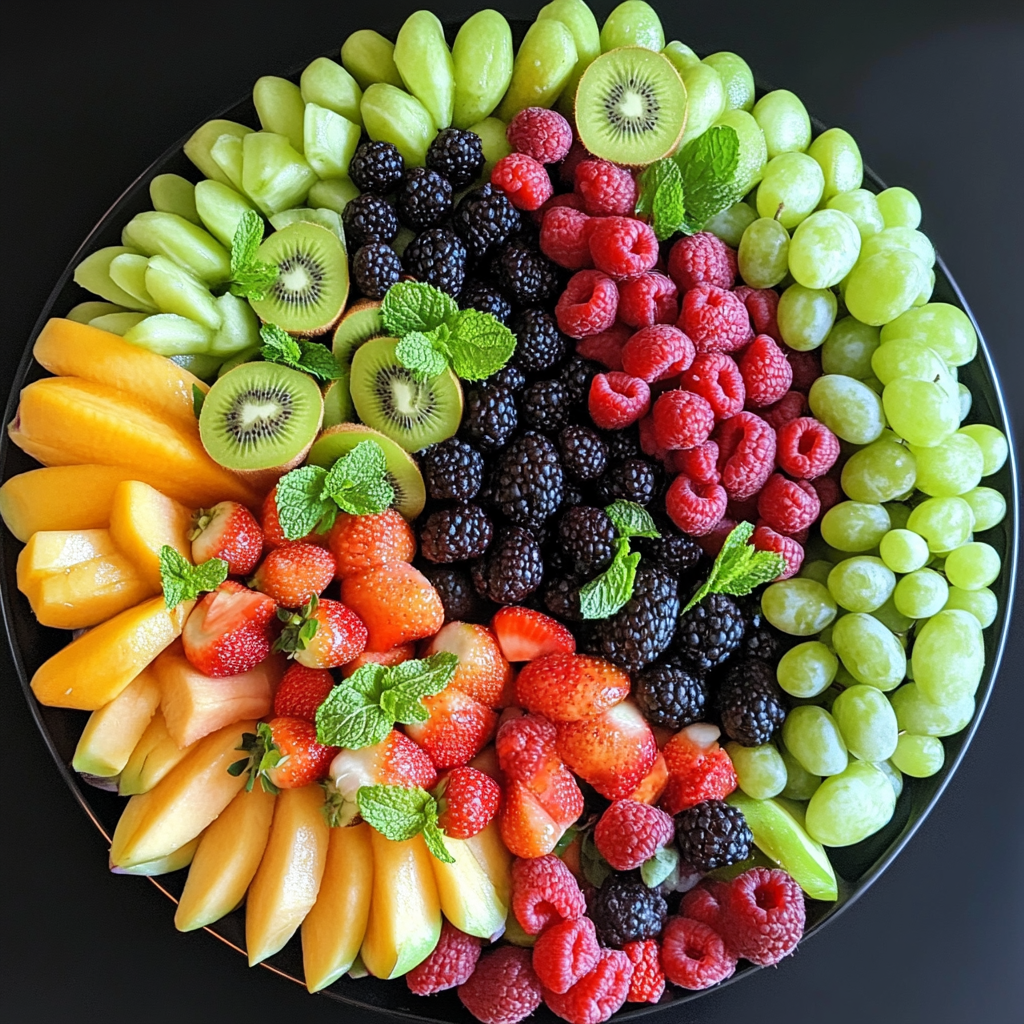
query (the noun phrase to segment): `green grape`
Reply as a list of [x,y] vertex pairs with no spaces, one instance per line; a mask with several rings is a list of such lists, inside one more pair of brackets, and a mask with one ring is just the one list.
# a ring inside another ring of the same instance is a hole
[[[470,17],[459,30],[454,41],[451,54],[454,73],[454,92],[451,124],[456,128],[467,129],[490,115],[497,106],[511,82],[514,57],[511,29],[506,19],[496,10],[481,10]],[[557,0],[551,7],[566,0]],[[595,40],[596,45],[596,22],[594,22]],[[545,8],[537,15],[543,17]],[[580,4],[590,15],[589,9]]]
[[687,91],[687,119],[684,133],[679,146],[680,151],[691,141],[704,133],[726,110],[726,98],[725,87],[719,74],[714,68],[701,62],[678,69]]
[[195,187],[192,182],[176,174],[159,174],[150,181],[149,191],[154,210],[176,214],[197,225],[201,226],[195,202]]
[[[772,288],[785,277],[788,267],[789,234],[781,222],[762,216],[747,227],[740,242],[737,256],[740,275],[749,286],[755,288]],[[749,210],[747,204],[737,204]]]
[[454,62],[445,39],[443,26],[434,14],[426,10],[419,10],[408,16],[398,33],[393,57],[407,90],[419,100],[428,111],[436,128],[440,131],[451,124],[455,90]]
[[967,434],[957,431],[937,445],[925,448],[911,447],[917,463],[916,487],[928,496],[945,497],[962,495],[978,486],[983,474],[984,458],[979,445]]
[[957,386],[960,405],[959,414],[961,424],[966,419],[970,412],[973,404],[973,396],[969,388],[962,383],[958,382]]
[[917,635],[912,654],[915,681],[924,697],[938,704],[951,705],[974,696],[984,668],[985,656],[982,628],[977,618],[969,612],[957,609],[938,611],[926,622]]
[[942,384],[927,380],[918,380],[907,378],[898,378],[885,385],[882,396],[883,407],[890,426],[900,436],[910,443],[913,450],[938,445],[955,431],[959,424],[959,400],[957,395]]
[[809,562],[805,561],[802,566],[798,574],[800,578],[810,579],[827,586],[827,580],[828,576],[834,564],[826,560],[813,560]]
[[811,798],[806,812],[806,828],[811,837],[826,846],[837,847],[852,845],[879,831],[891,818],[895,808],[896,798],[894,789],[886,773],[868,762],[854,761],[841,774],[825,779]]
[[214,333],[206,327],[179,315],[167,313],[148,316],[124,334],[125,341],[164,356],[203,354],[208,353]]
[[417,98],[402,90],[388,84],[374,83],[365,90],[361,103],[361,111],[366,132],[372,140],[389,142],[396,146],[408,166],[424,166],[428,147],[436,135],[437,130],[430,112]]
[[822,776],[839,775],[848,765],[847,749],[838,726],[830,713],[819,706],[808,704],[792,708],[783,724],[782,738],[786,748],[809,773]]
[[819,135],[810,145],[807,152],[820,164],[825,177],[825,188],[823,197],[826,201],[836,194],[860,188],[863,176],[863,165],[859,149],[853,137],[843,129],[831,128]]
[[856,189],[851,191],[839,193],[827,201],[826,208],[838,210],[848,215],[855,222],[861,237],[862,241],[882,231],[885,225],[874,194],[865,189]]
[[284,135],[267,132],[257,132],[244,138],[241,189],[268,216],[303,204],[311,187],[318,179],[310,165]]
[[88,324],[93,320],[104,316],[121,314],[129,311],[113,303],[98,301],[88,300],[77,304],[66,314],[65,318],[77,323]]
[[915,681],[899,687],[889,698],[896,713],[899,730],[912,733],[940,737],[952,735],[962,730],[970,721],[974,714],[975,706],[973,695],[969,695],[949,705],[938,704],[926,698]]
[[701,62],[700,58],[690,47],[678,40],[667,42],[661,53],[667,57],[680,72],[685,68]]
[[837,504],[827,511],[820,522],[821,535],[827,544],[841,552],[860,553],[870,551],[878,546],[882,538],[890,528],[889,514],[882,505],[850,501],[845,501]]
[[907,661],[905,651],[896,636],[877,619],[868,614],[851,613],[838,619],[833,629],[833,642],[838,656],[845,667],[857,681],[883,691],[895,689],[905,678]]
[[863,383],[853,378],[837,374],[829,374],[818,378],[812,385],[808,397],[812,414],[842,440],[855,444],[868,444],[880,437],[885,425],[882,401],[878,395]]
[[726,109],[737,109],[749,112],[754,107],[755,87],[752,71],[746,61],[733,52],[721,51],[708,55],[703,62],[715,68],[721,76],[726,93]]
[[792,229],[812,213],[818,204],[824,185],[824,181],[820,166],[810,157],[800,151],[781,154],[768,161],[757,191],[756,201],[759,214],[764,218],[775,219],[788,231]]
[[217,302],[206,285],[190,272],[164,256],[156,255],[145,261],[145,289],[156,303],[161,312],[174,313],[199,323],[215,332],[221,327],[221,316]]
[[902,792],[904,784],[903,777],[903,773],[889,760],[867,762],[884,774],[892,788],[896,799],[898,800]]
[[[574,72],[578,57],[572,32],[561,21],[546,19],[534,22],[527,31],[516,55],[509,87],[497,111],[497,117],[507,123],[520,111],[528,107],[551,107],[559,97]],[[627,0],[637,3],[641,0]]]
[[[731,247],[735,249],[741,245],[742,238],[748,227],[758,219],[756,211],[747,203],[740,201],[728,207],[713,217],[705,223],[704,230],[711,232]],[[788,247],[788,233],[785,240]]]
[[914,620],[898,611],[894,599],[891,595],[881,606],[869,613],[894,634],[904,634],[914,625]]
[[949,589],[949,596],[944,609],[956,609],[969,612],[977,618],[982,628],[986,628],[993,623],[999,611],[999,601],[995,594],[988,588],[971,591],[964,590],[952,585]]
[[784,653],[777,667],[777,679],[780,687],[787,693],[797,697],[810,698],[824,692],[831,684],[838,668],[838,660],[829,648],[821,641],[807,641],[796,645]]
[[885,324],[881,333],[882,344],[898,339],[917,341],[935,350],[946,363],[956,366],[964,365],[974,359],[977,351],[977,334],[968,316],[959,308],[946,303],[937,302],[927,304],[911,309]]
[[366,29],[357,31],[348,36],[341,48],[341,57],[344,67],[355,79],[360,87],[365,91],[373,84],[380,83],[402,88],[403,83],[394,60],[394,44],[379,33],[373,30]]
[[900,227],[917,228],[921,220],[921,210],[920,203],[912,192],[905,188],[899,187],[891,187],[878,194],[877,201],[887,227]]
[[244,214],[254,208],[250,202],[233,188],[218,181],[204,180],[195,185],[195,198],[198,213],[203,224],[222,244],[230,248],[239,223]]
[[809,116],[803,102],[793,93],[783,88],[766,94],[759,99],[752,109],[752,115],[764,132],[769,160],[783,153],[806,151],[811,139],[811,126]]
[[340,214],[344,211],[345,206],[353,199],[360,194],[360,190],[347,178],[339,178],[315,182],[309,190],[307,201],[310,207],[330,210]]
[[[594,14],[583,0],[553,0],[537,13],[537,20],[547,19],[561,21],[571,32],[577,52],[577,62],[558,102],[559,109],[571,120],[578,82],[587,68],[601,53],[600,30]],[[456,77],[458,91],[458,73]]]
[[859,231],[850,217],[838,210],[824,209],[813,213],[801,221],[794,232],[789,251],[789,268],[795,280],[808,288],[818,289],[835,287],[851,271],[857,262],[861,244]]
[[895,751],[891,756],[891,760],[898,769],[906,774],[916,778],[925,778],[936,774],[944,764],[944,747],[940,739],[932,736],[904,733],[899,737]]
[[821,353],[823,371],[827,374],[840,374],[862,380],[873,375],[871,360],[874,352],[879,346],[879,329],[859,322],[851,316],[846,316],[836,321],[825,340]]
[[744,110],[727,108],[714,123],[731,127],[736,131],[739,142],[739,160],[734,180],[738,192],[747,192],[760,181],[767,161],[767,153],[764,134],[752,116]]
[[220,317],[220,327],[215,333],[209,347],[209,354],[217,359],[222,360],[247,352],[258,352],[262,344],[259,332],[260,323],[250,304],[246,300],[227,292],[215,299]]
[[285,79],[274,76],[263,76],[256,81],[253,90],[253,100],[262,128],[266,131],[286,137],[294,149],[301,153],[303,145],[303,117],[304,103],[299,86]]
[[911,573],[925,566],[929,560],[930,554],[927,543],[921,536],[907,529],[892,529],[883,537],[879,545],[880,557],[889,568],[898,573]]
[[1006,510],[1006,500],[1002,493],[992,488],[981,486],[969,491],[961,496],[971,507],[974,517],[974,531],[983,532],[996,526],[1005,518]]
[[859,502],[880,503],[893,500],[914,488],[917,472],[915,465],[915,454],[896,441],[880,439],[855,452],[847,461],[842,470],[841,481],[842,488],[847,497]]
[[901,248],[883,250],[857,262],[850,273],[843,295],[849,312],[864,323],[882,325],[889,323],[911,308],[921,289],[927,269],[911,251]]
[[908,340],[893,340],[881,344],[872,355],[871,364],[874,373],[884,385],[901,378],[941,383],[951,393],[955,384],[947,366],[936,352],[922,343]]
[[305,103],[312,103],[333,111],[361,127],[360,105],[362,90],[351,74],[336,62],[325,57],[318,57],[311,62],[302,73],[300,80],[301,97]]
[[945,561],[944,571],[950,584],[963,590],[972,591],[986,588],[998,578],[1001,568],[1001,559],[995,548],[985,542],[973,542],[962,545],[949,553]]
[[122,337],[151,315],[143,312],[120,311],[108,313],[95,317],[88,321],[89,325]]
[[874,687],[865,685],[856,685],[843,691],[835,700],[832,712],[849,752],[861,760],[872,762],[883,761],[890,757],[896,748],[898,739],[898,728],[895,714],[889,701],[883,693]]
[[821,346],[833,327],[838,306],[836,297],[831,290],[810,289],[798,284],[791,284],[783,293],[778,303],[777,318],[780,332],[786,345],[799,351],[809,351]]
[[493,166],[501,159],[512,151],[507,139],[507,124],[494,116],[485,119],[471,126],[469,130],[478,135],[481,139],[485,162],[483,174],[488,179]]
[[832,570],[828,579],[828,588],[838,605],[852,612],[870,612],[880,607],[892,594],[896,584],[895,575],[879,557],[859,555],[842,560]]
[[[149,211],[137,214],[127,225],[124,232],[128,245],[145,256],[162,255],[193,273],[209,286],[224,284],[230,277],[230,259],[227,251],[212,235],[176,214]],[[105,295],[111,301],[117,301]]]
[[762,610],[768,622],[785,633],[798,636],[810,636],[816,634],[832,622],[836,615],[837,607],[826,587],[812,580],[795,578],[772,584],[765,589],[761,600]]
[[360,126],[333,111],[313,103],[306,103],[304,117],[304,151],[307,162],[322,180],[347,176],[350,161],[359,143],[361,132]]
[[755,799],[768,799],[779,795],[786,786],[787,778],[786,766],[778,750],[771,744],[752,747],[745,747],[735,742],[729,742],[725,748],[735,769],[740,789],[749,796]]
[[884,504],[890,518],[891,529],[905,529],[908,521],[911,510],[909,506],[900,502],[892,502]]
[[[221,176],[225,182],[237,190],[244,193],[243,170],[244,137],[228,133],[216,139],[210,150],[210,156],[221,172]],[[255,133],[267,138],[276,138],[269,133]],[[289,142],[289,152],[296,152]]]
[[801,801],[809,800],[820,785],[822,780],[820,776],[813,774],[807,770],[785,746],[780,745],[780,752],[787,774],[786,784],[780,795],[786,799]]
[[252,129],[235,122],[219,119],[215,119],[200,126],[184,144],[184,153],[206,178],[231,186],[235,185],[213,158],[212,153],[213,146],[224,134],[230,134],[239,139],[251,133]]
[[998,471],[1005,463],[1008,457],[1009,448],[1006,436],[998,429],[987,424],[979,424],[966,425],[960,428],[959,432],[972,438],[981,449],[983,459],[982,476],[988,476]]
[[655,10],[643,0],[626,0],[612,10],[601,29],[600,42],[603,53],[621,46],[638,46],[657,51],[661,50],[665,44],[664,33],[660,19]]
[[887,228],[865,240],[861,255],[864,260],[884,250],[905,249],[914,253],[926,268],[931,269],[935,260],[934,248],[928,238],[923,233],[907,228]]
[[908,528],[924,537],[932,553],[941,553],[951,551],[966,542],[974,526],[973,515],[970,505],[960,497],[928,498],[913,509],[908,520]]
[[917,619],[927,618],[942,610],[948,598],[948,586],[943,576],[931,569],[923,568],[905,575],[896,586],[894,597],[896,608],[904,615]]

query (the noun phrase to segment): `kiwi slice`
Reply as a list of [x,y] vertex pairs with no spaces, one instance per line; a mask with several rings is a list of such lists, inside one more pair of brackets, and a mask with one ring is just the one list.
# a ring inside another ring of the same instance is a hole
[[320,429],[323,415],[323,401],[319,387],[309,375],[278,364],[267,362],[242,363],[215,381],[204,401],[199,419],[200,436],[204,447],[213,459],[227,468],[245,473],[290,469],[301,462]]
[[355,410],[351,400],[349,381],[349,372],[347,368],[341,370],[341,376],[327,385],[323,390],[324,406],[324,413],[323,426],[328,427],[351,422],[355,419]]
[[349,288],[349,275],[346,251],[337,235],[321,225],[300,221],[288,225],[270,235],[259,247],[258,258],[279,268],[277,279],[264,299],[252,302],[253,308],[263,321],[273,323],[291,333],[303,336],[318,335],[330,330],[337,322],[344,308]]
[[594,155],[613,162],[633,166],[646,165],[673,153],[684,132],[687,112],[687,91],[678,72],[669,59],[662,54],[640,47],[629,46],[611,50],[593,61],[580,79],[575,102],[576,123],[581,143]]
[[384,451],[387,467],[387,476],[395,492],[394,506],[407,520],[414,520],[422,511],[426,502],[425,486],[417,463],[406,451],[387,436],[362,424],[345,423],[326,428],[314,443],[307,456],[307,463],[328,468],[340,457],[353,449],[359,442],[370,439],[376,441]]
[[345,312],[334,333],[332,351],[339,365],[346,368],[350,363],[355,350],[367,341],[385,335],[382,319],[380,313],[381,301],[363,299],[356,302]]
[[396,355],[398,340],[391,338],[379,338],[364,343],[356,352],[352,360],[350,386],[352,398],[357,413],[363,422],[387,435],[409,452],[414,452],[452,436],[458,428],[463,410],[463,395],[458,379],[450,369],[435,377],[422,381],[416,379],[412,372],[400,364]]

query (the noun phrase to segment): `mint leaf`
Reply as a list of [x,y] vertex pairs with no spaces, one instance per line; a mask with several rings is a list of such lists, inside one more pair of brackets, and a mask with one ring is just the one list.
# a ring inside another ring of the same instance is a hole
[[280,524],[285,537],[290,540],[298,539],[314,531],[323,532],[332,526],[337,513],[337,505],[323,494],[327,471],[320,467],[307,465],[290,472],[280,479],[277,485],[275,500]]
[[197,384],[192,384],[192,396],[193,412],[196,419],[199,419],[206,395],[206,393],[201,390]]
[[395,496],[393,487],[387,479],[387,466],[385,453],[377,441],[367,440],[358,443],[350,452],[336,460],[324,478],[320,495],[322,501],[331,501],[343,510],[355,515],[377,514],[383,511],[393,502]]
[[580,853],[581,867],[588,882],[596,888],[600,888],[605,880],[612,874],[612,868],[598,850],[591,831],[587,831],[582,838]]
[[670,165],[675,163],[669,158],[664,158],[649,165],[640,175],[638,181],[638,196],[635,206],[635,214],[639,217],[650,217],[653,212],[654,199],[659,188],[674,176]]
[[249,210],[241,217],[233,237],[230,256],[230,267],[231,283],[229,289],[232,294],[261,301],[277,279],[278,271],[276,266],[259,260],[257,253],[263,238],[264,223],[257,211]]
[[429,851],[435,858],[444,863],[455,863],[455,859],[450,853],[444,841],[444,833],[437,823],[437,812],[435,803],[433,816],[426,821],[423,830],[424,839]]
[[330,381],[338,379],[344,374],[331,351],[324,345],[317,342],[305,341],[300,341],[299,346],[301,354],[296,368],[309,374],[320,381]]
[[641,878],[649,888],[655,888],[671,876],[678,866],[680,855],[675,845],[669,845],[661,848],[650,858],[644,862],[640,869]]
[[359,810],[363,820],[387,838],[399,842],[407,840],[422,832],[427,846],[435,857],[445,863],[454,863],[454,859],[445,846],[441,832],[437,824],[438,812],[436,800],[422,788],[407,788],[398,786],[376,785],[360,787],[357,794]]
[[161,583],[167,608],[174,608],[183,601],[195,599],[200,593],[214,590],[228,577],[228,562],[218,558],[213,558],[194,566],[175,549],[169,545],[163,545],[160,552],[160,571]]
[[262,356],[266,361],[273,362],[307,373],[322,381],[335,380],[342,376],[342,371],[332,353],[322,344],[294,339],[277,325],[267,323],[260,328],[260,336],[264,343],[260,350]]
[[503,368],[511,357],[516,347],[516,338],[512,331],[490,314],[473,309],[468,309],[460,312],[448,322],[451,333],[447,343],[453,370],[461,378],[471,381],[482,380]]
[[438,344],[436,332],[445,326],[441,325],[430,332],[412,331],[401,338],[396,349],[396,357],[401,364],[412,372],[418,379],[423,380],[435,377],[444,372],[448,365],[446,353]]
[[619,537],[640,537],[656,539],[661,536],[652,517],[642,506],[636,503],[624,500],[617,500],[605,508],[605,512],[611,520]]
[[399,282],[389,288],[382,303],[380,312],[383,325],[387,334],[400,338],[411,332],[428,332],[455,316],[458,312],[458,305],[447,293],[422,282]]
[[420,698],[434,695],[444,690],[454,677],[458,662],[458,656],[449,652],[441,652],[424,659],[407,661],[391,667],[384,682],[386,689],[381,702],[383,708],[386,702],[394,721],[403,724],[426,721],[428,713]]
[[683,615],[710,593],[721,593],[739,596],[748,594],[759,585],[776,579],[786,568],[786,562],[782,555],[773,552],[757,550],[747,542],[755,530],[753,524],[746,521],[738,524],[727,537],[713,565],[707,581],[696,591],[682,611]]
[[737,132],[729,125],[718,125],[710,128],[687,145],[679,156],[688,233],[694,233],[702,229],[705,223],[717,214],[743,197],[735,179],[739,161],[740,148]]
[[580,608],[583,619],[603,619],[615,614],[627,603],[632,595],[640,553],[630,553],[628,536],[615,540],[616,552],[611,564],[606,571],[580,589]]
[[639,193],[635,209],[638,216],[647,217],[659,240],[665,240],[678,231],[685,215],[683,180],[679,167],[673,159],[665,158],[650,165],[641,175]]

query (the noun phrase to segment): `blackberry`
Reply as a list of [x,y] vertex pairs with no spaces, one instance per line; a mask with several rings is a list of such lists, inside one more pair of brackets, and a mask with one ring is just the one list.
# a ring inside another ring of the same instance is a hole
[[431,170],[443,175],[455,189],[469,184],[477,178],[483,169],[485,160],[480,137],[474,132],[452,128],[446,128],[439,132],[429,146],[426,156],[426,166]]
[[548,612],[557,618],[573,622],[581,621],[579,592],[580,588],[580,580],[574,577],[558,577],[548,581],[543,592],[543,602]]
[[357,249],[371,242],[391,243],[398,234],[399,226],[398,219],[392,206],[382,198],[371,193],[364,193],[347,203],[342,214],[346,243],[352,249]]
[[598,489],[603,499],[608,503],[620,499],[631,501],[641,505],[647,505],[657,494],[659,487],[659,473],[652,464],[641,458],[629,458],[622,462],[612,464],[598,481]]
[[459,621],[478,622],[489,621],[493,610],[477,593],[468,572],[463,567],[447,566],[429,566],[424,566],[424,573],[440,596],[444,609],[446,621]]
[[777,683],[775,670],[769,663],[758,658],[741,658],[731,663],[725,672],[719,688],[717,702],[723,729],[728,736],[743,746],[758,746],[769,742],[776,730],[782,726],[786,716],[786,707],[782,692]]
[[633,425],[624,429],[608,432],[603,435],[608,447],[608,457],[610,462],[619,462],[632,458],[638,458],[643,454],[640,446],[638,428]]
[[579,488],[579,483],[567,475],[565,479],[562,506],[563,509],[569,509],[584,504],[585,500],[584,494]]
[[745,657],[757,658],[775,665],[783,651],[784,646],[783,641],[778,632],[765,623],[752,629],[748,627],[741,646],[740,653]]
[[592,576],[604,570],[611,562],[614,555],[615,528],[611,520],[603,510],[582,505],[570,509],[560,518],[558,538],[560,546],[569,558],[576,572],[586,576]]
[[729,595],[712,593],[705,597],[701,602],[684,614],[680,616],[673,645],[673,658],[700,671],[706,672],[726,661],[739,647],[744,635],[745,625],[741,611],[735,599]]
[[594,922],[601,945],[619,948],[630,942],[650,940],[660,935],[668,915],[668,906],[658,888],[650,888],[640,880],[626,875],[612,874],[604,882],[601,887],[588,902],[588,914]]
[[547,437],[528,430],[503,451],[496,467],[494,501],[503,515],[513,522],[522,525],[538,524],[553,514],[561,503],[564,490],[564,475],[556,448]]
[[352,275],[356,285],[363,295],[371,299],[382,299],[390,287],[399,281],[402,271],[401,260],[395,251],[387,244],[375,242],[363,246],[356,251],[352,261]]
[[608,660],[631,672],[636,672],[657,659],[671,642],[679,610],[678,583],[672,576],[656,566],[644,566],[642,559],[637,570],[632,595],[624,607],[608,618],[596,623],[595,634],[598,651]]
[[565,469],[579,480],[591,480],[601,476],[607,466],[607,446],[596,431],[586,426],[572,425],[561,431],[558,440],[558,446]]
[[417,232],[439,225],[451,215],[453,191],[449,181],[436,172],[422,167],[408,169],[395,199],[398,216],[402,223]]
[[680,532],[673,525],[666,525],[658,521],[661,538],[636,538],[635,545],[645,558],[650,559],[678,578],[686,577],[696,568],[703,556],[703,551],[694,539]]
[[514,303],[526,306],[544,303],[555,298],[560,286],[561,276],[559,268],[538,250],[517,238],[506,243],[497,250],[491,262],[491,271],[500,289],[508,295]]
[[428,496],[433,499],[467,501],[475,497],[482,486],[484,470],[484,460],[479,451],[469,444],[456,438],[451,438],[428,447],[420,456],[419,460]]
[[540,546],[532,533],[523,527],[513,527],[504,532],[492,546],[485,557],[472,565],[472,579],[478,594],[496,603],[505,605],[518,603],[538,589],[543,579],[543,561]]
[[493,526],[485,512],[477,504],[461,503],[452,507],[434,512],[427,519],[420,533],[420,553],[429,561],[436,563],[458,562],[481,557],[489,547],[493,536]]
[[553,317],[542,310],[531,308],[522,311],[511,324],[517,339],[512,361],[527,374],[545,372],[557,366],[565,356],[566,341]]
[[472,309],[491,314],[503,324],[507,324],[512,314],[512,308],[510,302],[496,288],[476,278],[470,278],[465,282],[458,298],[458,303],[461,309]]
[[508,388],[487,383],[478,385],[467,392],[461,429],[465,436],[485,451],[493,451],[504,447],[518,426],[518,414],[512,393]]
[[707,688],[702,677],[685,669],[668,665],[653,665],[638,674],[634,681],[633,696],[647,720],[653,725],[662,726],[677,730],[687,725],[703,720],[705,706],[707,702]]
[[566,385],[572,398],[573,403],[585,403],[594,376],[601,371],[601,367],[597,364],[574,354],[560,373],[560,378]]
[[555,433],[566,424],[569,414],[569,398],[565,387],[560,380],[541,380],[527,387],[520,398],[520,411],[526,426],[545,433]]
[[741,810],[720,800],[713,799],[704,801],[675,815],[676,835],[682,859],[702,873],[744,861],[750,856],[754,838]]
[[406,247],[403,257],[403,265],[407,273],[454,296],[458,295],[461,290],[465,276],[467,253],[463,243],[454,232],[446,228],[431,228],[416,236]]
[[510,363],[504,367],[491,377],[487,379],[487,383],[495,384],[515,392],[524,388],[527,382],[525,374],[516,366]]
[[748,631],[755,630],[762,626],[763,618],[760,595],[753,593],[737,597],[737,602],[741,610]]
[[504,192],[488,183],[481,187],[468,192],[456,207],[452,221],[452,226],[464,241],[470,254],[477,259],[481,258],[493,247],[503,244],[521,227],[521,217]]
[[404,161],[398,150],[393,144],[379,141],[370,141],[359,146],[350,161],[348,174],[353,183],[363,192],[370,192],[383,195],[392,191],[400,184],[404,171]]

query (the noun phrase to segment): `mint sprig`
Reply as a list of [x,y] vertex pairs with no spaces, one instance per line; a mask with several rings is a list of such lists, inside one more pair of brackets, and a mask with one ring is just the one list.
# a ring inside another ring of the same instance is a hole
[[782,555],[767,551],[759,551],[747,543],[754,531],[754,525],[746,521],[738,524],[727,537],[713,565],[707,580],[695,593],[683,609],[683,615],[710,593],[718,593],[740,596],[748,594],[759,585],[776,579],[786,568],[786,562]]
[[413,332],[428,332],[456,316],[459,311],[455,300],[445,292],[423,283],[407,281],[394,284],[388,290],[381,304],[380,315],[385,330],[390,336],[401,337]]
[[579,590],[581,616],[587,620],[608,618],[627,604],[633,593],[636,574],[641,555],[630,551],[630,537],[660,538],[660,534],[650,514],[639,504],[619,499],[606,507],[605,511],[613,523],[617,535],[613,560],[605,571]]
[[640,176],[640,186],[635,211],[637,215],[648,218],[659,241],[667,239],[678,230],[685,217],[682,173],[674,160],[666,158],[649,165]]
[[257,254],[264,235],[264,221],[256,211],[250,209],[241,218],[233,235],[230,257],[230,267],[231,281],[229,289],[232,294],[256,301],[262,301],[278,277],[278,267],[259,259]]
[[443,834],[438,825],[438,806],[434,797],[421,788],[408,788],[397,786],[375,785],[361,787],[357,794],[359,812],[364,821],[387,838],[397,842],[406,841],[421,833],[430,852],[437,859],[445,863],[454,863],[455,859],[446,847]]
[[295,339],[277,325],[267,323],[260,328],[260,335],[263,342],[260,352],[264,360],[277,363],[306,373],[322,381],[337,380],[344,373],[332,354],[323,344]]
[[160,577],[166,608],[172,608],[184,601],[196,599],[200,593],[214,590],[228,577],[228,562],[218,558],[213,558],[194,566],[175,549],[169,545],[163,545],[160,552]]

